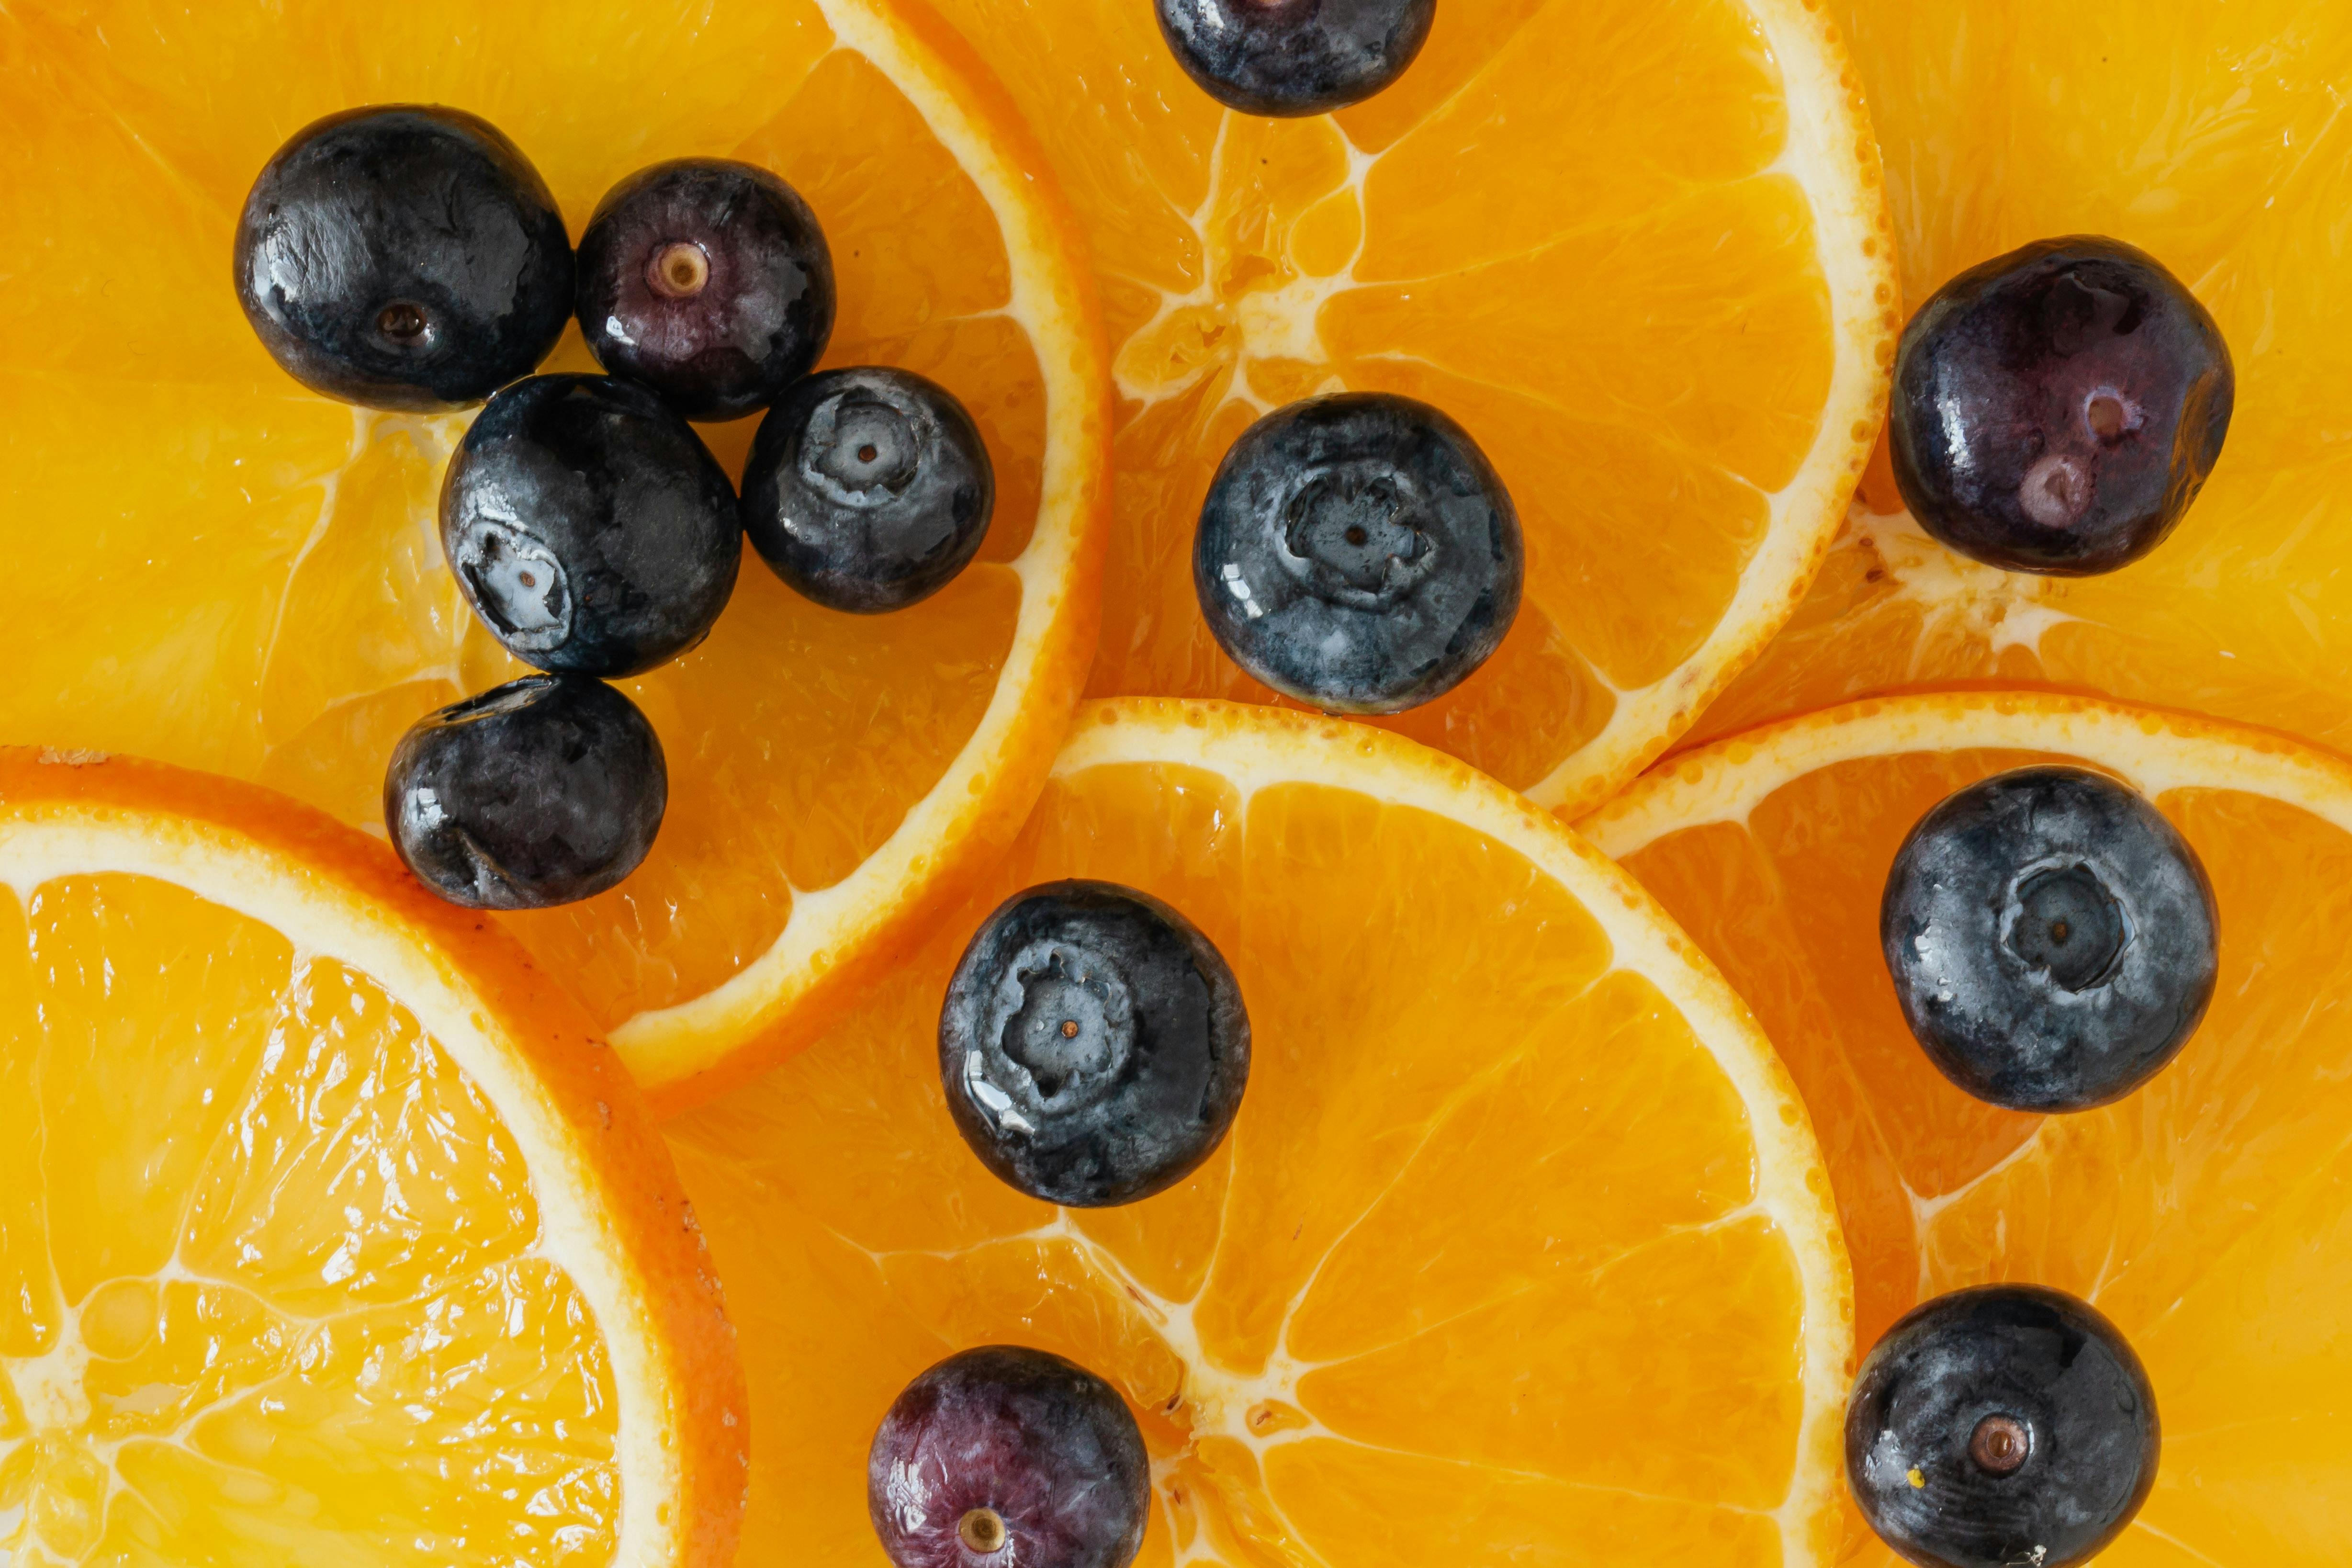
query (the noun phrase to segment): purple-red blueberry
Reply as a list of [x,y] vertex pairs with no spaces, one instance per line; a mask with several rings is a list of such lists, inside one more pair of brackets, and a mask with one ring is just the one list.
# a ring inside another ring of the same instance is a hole
[[1114,1388],[1088,1370],[1051,1352],[1017,1346],[986,1346],[952,1355],[915,1378],[891,1405],[873,1440],[868,1463],[868,1512],[885,1551],[897,1568],[1125,1568],[1141,1547],[1150,1498],[1149,1460],[1137,1423]]
[[2144,555],[2171,532],[2196,497],[2219,458],[2233,406],[2234,377],[2228,348],[2213,318],[2154,257],[2110,238],[2078,237],[2038,242],[1961,273],[1936,292],[1906,325],[1898,347],[1889,431],[1894,474],[1906,504],[1925,531],[1958,552],[2004,569],[2068,576],[2110,572]]
[[702,158],[667,162],[633,174],[605,195],[592,216],[579,248],[577,312],[588,347],[606,371],[646,384],[688,419],[725,421],[771,405],[820,358],[834,325],[836,295],[830,253],[814,213],[790,185],[766,170],[734,161]]

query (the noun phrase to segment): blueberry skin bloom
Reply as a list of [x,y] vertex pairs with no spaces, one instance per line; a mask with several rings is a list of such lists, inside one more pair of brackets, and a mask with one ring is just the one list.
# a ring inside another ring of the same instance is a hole
[[940,1068],[950,1112],[965,1142],[996,1176],[1029,1195],[1069,1206],[1108,1206],[1135,1201],[1172,1185],[1204,1162],[1227,1132],[1241,1101],[1250,1068],[1250,1029],[1238,984],[1216,947],[1180,912],[1147,894],[1111,883],[1073,880],[1034,887],[997,908],[977,931],[952,975],[940,1017]]
[[1123,1568],[1140,1550],[1150,1499],[1149,1460],[1138,1425],[1115,1390],[1101,1378],[1063,1357],[1034,1349],[1002,1345],[968,1349],[918,1375],[891,1405],[868,1450],[868,1515],[890,1562],[901,1568]]
[[945,586],[969,563],[985,539],[994,500],[993,468],[979,428],[962,405],[944,388],[914,373],[888,367],[854,367],[828,372],[802,381],[782,397],[761,424],[745,472],[741,514],[745,532],[768,565],[793,589],[824,607],[854,614],[885,613],[912,605]]
[[2218,973],[2218,916],[2210,883],[2192,847],[2144,799],[2105,775],[2074,767],[2038,766],[2005,773],[1958,792],[1923,816],[1897,851],[1883,896],[1879,927],[1884,955],[1906,1021],[1933,1063],[1958,1087],[1981,1100],[2020,1110],[2074,1111],[2115,1101],[2153,1076],[2188,1042],[2212,997]]
[[562,216],[544,182],[515,145],[489,123],[457,109],[407,105],[358,109],[325,117],[298,132],[266,164],[246,200],[233,244],[236,293],[250,322],[278,363],[307,386],[326,395],[387,411],[439,411],[470,405],[533,370],[553,347],[571,311],[574,262]]
[[1461,683],[1500,646],[1518,608],[1525,569],[1517,512],[1499,478],[1467,433],[1437,408],[1390,394],[1348,393],[1299,401],[1258,420],[1234,443],[1214,476],[1202,510],[1193,560],[1196,593],[1206,622],[1223,651],[1252,676],[1296,700],[1338,713],[1392,713],[1425,703]]
[[488,629],[517,658],[541,669],[619,678],[649,669],[700,642],[723,609],[736,581],[742,549],[732,486],[691,427],[647,390],[613,378],[559,374],[531,378],[499,394],[474,422],[446,469],[439,510],[442,547],[465,595]]
[[1400,78],[1427,41],[1436,0],[1157,0],[1156,9],[1162,33],[1181,67],[1203,91],[1230,108],[1255,114],[1289,118],[1323,113],[1369,99]]
[[835,320],[835,287],[830,252],[815,216],[793,187],[762,168],[725,159],[685,159],[657,164],[634,174],[607,193],[594,211],[579,247],[577,313],[588,346],[604,370],[645,384],[690,420],[729,420],[767,406],[821,357]]
[[1850,1396],[1845,1425],[1846,1466],[1851,1490],[1866,1519],[1887,1545],[1922,1568],[2064,1568],[2091,1557],[2129,1524],[2154,1484],[2161,1446],[2154,1392],[2136,1354],[2113,1324],[2086,1303],[2057,1291],[2027,1285],[1994,1285],[1954,1292],[1921,1305],[1895,1324],[1864,1360]]
[[577,901],[616,886],[641,863],[655,839],[667,804],[666,762],[654,729],[625,695],[591,678],[566,675],[524,677],[425,717],[398,742],[387,770],[383,803],[394,847],[423,884],[451,903],[494,910],[534,909]]
[[1897,352],[1889,434],[1894,473],[1905,502],[1925,531],[1957,552],[2000,568],[2063,576],[2108,573],[2146,554],[2173,530],[2197,496],[2220,454],[2234,403],[2234,376],[2228,348],[2212,317],[2153,257],[2113,239],[2079,237],[2039,242],[1966,271],[1939,289],[1906,326]]

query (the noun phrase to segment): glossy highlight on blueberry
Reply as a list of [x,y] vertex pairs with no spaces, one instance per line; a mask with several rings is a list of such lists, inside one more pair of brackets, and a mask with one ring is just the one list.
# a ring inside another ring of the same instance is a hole
[[2038,242],[1964,272],[1939,289],[1908,322],[1898,345],[1889,431],[1893,471],[1906,505],[1925,531],[1957,552],[2003,569],[2070,576],[2110,572],[2152,551],[2182,519],[2218,460],[2234,405],[2234,375],[2229,350],[2212,316],[2154,257],[2110,238],[2078,237]]
[[1518,609],[1525,567],[1517,514],[1500,479],[1465,430],[1437,408],[1391,394],[1347,393],[1304,400],[1265,416],[1241,434],[1220,465],[1203,504],[1193,558],[1196,594],[1208,626],[1223,651],[1251,675],[1291,698],[1336,713],[1393,713],[1432,700],[1467,679],[1500,646]]
[[497,395],[470,426],[446,472],[439,512],[443,549],[466,597],[488,629],[518,658],[539,668],[617,678],[649,669],[701,642],[731,595],[742,552],[735,495],[724,471],[685,420],[646,389],[613,377],[558,374],[530,378]]
[[2127,1526],[2153,1487],[2160,1451],[2160,1426],[2153,1391],[2137,1355],[2112,1323],[2088,1304],[2061,1292],[2029,1285],[1992,1285],[1952,1293],[1925,1303],[1896,1322],[1865,1358],[1849,1398],[1845,1426],[1846,1468],[1855,1501],[1882,1541],[1921,1568],[2070,1568],[2096,1553]]
[[872,1441],[868,1463],[868,1513],[888,1559],[898,1568],[1122,1568],[1141,1548],[1150,1499],[1149,1458],[1136,1421],[1116,1391],[1099,1376],[1050,1352],[997,1344],[964,1351],[934,1365],[913,1380],[894,1402]]
[[2140,795],[2104,774],[2071,766],[2035,766],[1999,774],[1956,793],[1925,815],[1898,849],[1883,896],[1879,926],[1883,952],[1907,1023],[1931,1060],[1955,1084],[1979,1099],[2015,1110],[2052,1112],[2085,1110],[2120,1099],[2152,1077],[2188,1043],[2210,1002],[2218,977],[2218,915],[2210,883],[2192,847]]
[[905,608],[940,590],[970,563],[986,537],[994,500],[993,469],[980,430],[964,406],[949,391],[918,374],[890,367],[851,367],[824,373],[796,384],[774,406],[760,426],[744,475],[741,521],[753,547],[785,584],[822,606],[850,613],[877,614]]
[[1179,911],[1141,891],[1110,883],[1070,879],[1033,888],[998,907],[977,930],[952,975],[940,1016],[940,1068],[950,1112],[965,1142],[995,1175],[1028,1195],[1073,1207],[1131,1203],[1172,1185],[1204,1162],[1224,1137],[1241,1103],[1250,1067],[1250,1027],[1238,984],[1217,948]]
[[331,114],[299,132],[266,164],[246,200],[234,240],[236,289],[248,320],[278,364],[306,385],[327,395],[382,410],[436,411],[471,405],[533,370],[552,349],[571,312],[574,261],[562,216],[544,182],[517,147],[488,121],[457,109],[395,104]]
[[667,807],[667,763],[652,726],[625,694],[587,676],[527,676],[425,716],[408,731],[394,751],[383,788],[384,817],[394,846],[418,879],[446,900],[470,907],[509,910],[549,907],[585,899],[619,884],[643,861],[655,839]]
[[792,186],[762,168],[730,160],[698,158],[667,162],[636,172],[607,193],[593,213],[579,247],[577,314],[588,346],[605,371],[648,385],[688,419],[735,419],[770,405],[817,362],[829,338],[835,316],[835,284],[830,253],[815,215]]
[[1202,90],[1230,109],[1265,116],[1292,117],[1326,113],[1368,99],[1391,84],[1409,68],[1428,38],[1436,0],[1155,0],[1160,29],[1179,64]]

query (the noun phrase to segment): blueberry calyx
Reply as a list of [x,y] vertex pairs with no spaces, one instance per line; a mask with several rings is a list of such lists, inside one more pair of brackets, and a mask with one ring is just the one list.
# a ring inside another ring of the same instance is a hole
[[954,972],[940,1015],[940,1068],[951,1115],[965,1141],[994,1174],[1028,1195],[1071,1206],[1102,1206],[1136,1201],[1175,1184],[1206,1160],[1224,1136],[1240,1104],[1250,1068],[1250,1028],[1237,983],[1215,946],[1178,911],[1144,893],[1108,882],[1066,881],[1033,888],[1003,904],[982,923]]
[[1437,408],[1388,394],[1340,394],[1297,402],[1260,419],[1239,437],[1220,465],[1202,507],[1192,562],[1197,599],[1219,647],[1249,674],[1287,696],[1334,712],[1390,714],[1432,700],[1467,679],[1500,646],[1519,607],[1525,552],[1515,508],[1501,480],[1468,433]]
[[1938,289],[1906,324],[1897,352],[1888,440],[1895,481],[1908,510],[1928,533],[1957,552],[2003,569],[2068,576],[2110,572],[2153,550],[2184,516],[2218,459],[2234,405],[2234,374],[2227,345],[2210,314],[2158,260],[2131,246],[2095,236],[2040,241],[1963,272]]
[[2095,1555],[2129,1523],[2153,1486],[2160,1450],[2160,1427],[2153,1389],[2138,1359],[2116,1328],[2087,1303],[2043,1287],[2010,1284],[1959,1290],[1922,1304],[1894,1325],[1864,1359],[1849,1398],[1845,1424],[1846,1469],[1854,1499],[1873,1528],[1890,1547],[1922,1568],[2068,1568]]
[[2218,915],[2210,881],[2191,846],[2144,798],[2105,775],[2073,766],[2036,766],[1996,775],[1956,793],[1921,817],[1896,853],[1883,896],[1879,926],[1883,953],[1906,1022],[1933,1063],[1956,1085],[1979,1098],[2011,1109],[2048,1112],[2086,1110],[2121,1098],[2154,1075],[2184,1047],[2202,1018],[2218,980]]

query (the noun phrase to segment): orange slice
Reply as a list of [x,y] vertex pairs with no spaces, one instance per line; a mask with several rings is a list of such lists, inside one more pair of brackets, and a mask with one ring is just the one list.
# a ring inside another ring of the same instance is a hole
[[1440,405],[1469,428],[1507,482],[1527,531],[1527,595],[1512,635],[1479,676],[1391,726],[1469,762],[1547,805],[1574,812],[1597,803],[1675,736],[1786,618],[1839,522],[1881,417],[1896,302],[1876,152],[1843,49],[1814,0],[1444,0],[1422,57],[1388,91],[1332,117],[1276,121],[1223,111],[1178,68],[1144,0],[940,0],[1035,125],[1095,248],[1119,392],[1117,524],[1105,594],[1107,632],[1091,690],[1272,700],[1215,648],[1194,599],[1189,552],[1211,473],[1234,437],[1262,412],[1313,393],[1345,388],[1400,392]]
[[266,789],[96,753],[0,750],[0,1559],[17,1564],[600,1564],[726,1568],[740,1525],[745,1435],[742,1378],[705,1252],[666,1152],[610,1050],[509,937],[425,896],[383,846]]
[[[1108,1377],[1134,1405],[1154,1458],[1156,1506],[1139,1562],[1374,1565],[1570,1561],[1799,1564],[1828,1560],[1851,1305],[1823,1172],[1786,1076],[1734,997],[1633,885],[1549,816],[1458,763],[1376,731],[1275,710],[1131,699],[1089,706],[1009,858],[868,1007],[802,1058],[668,1127],[745,1334],[756,1426],[746,1559],[881,1563],[865,1507],[866,1443],[901,1386],[950,1350],[1007,1341],[1057,1351]],[[959,1141],[938,1081],[937,1016],[949,973],[979,919],[1013,889],[1066,876],[1115,879],[1163,897],[1198,922],[1235,967],[1254,1027],[1252,1078],[1233,1133],[1198,1174],[1126,1208],[1060,1211],[998,1184]]]
[[[1864,1346],[1915,1300],[1985,1280],[2032,1280],[2083,1295],[2118,1324],[2148,1366],[2165,1430],[2159,1479],[2141,1517],[2099,1563],[2140,1568],[2338,1563],[2352,1528],[2352,984],[2339,934],[2352,913],[2352,764],[2272,735],[2064,696],[2009,693],[1868,700],[1721,742],[1662,766],[1588,822],[1590,833],[1652,889],[1754,1005],[1804,1092],[1826,1151],[1853,1261]],[[1937,1075],[1906,1030],[1877,945],[1879,896],[1896,846],[1920,815],[1950,792],[2002,769],[2041,760],[2098,767],[2147,795],[2192,843],[2214,882],[2221,919],[2221,977],[2210,1012],[2179,1058],[2147,1086],[2110,1108],[2059,1118],[2008,1112],[1971,1100]],[[1874,1543],[1860,1560],[1894,1563]]]
[[[371,415],[309,395],[275,367],[241,318],[228,281],[232,224],[251,178],[282,139],[320,113],[372,100],[442,100],[483,114],[512,136],[543,172],[576,226],[612,182],[653,160],[695,154],[740,156],[777,169],[809,198],[829,232],[842,301],[830,362],[904,364],[955,390],[984,430],[998,475],[997,514],[980,561],[930,602],[887,617],[848,617],[801,602],[752,559],[712,638],[687,658],[628,686],[669,748],[670,814],[652,858],[625,887],[583,906],[511,922],[549,970],[564,976],[658,1098],[693,1093],[697,1076],[787,1048],[1017,829],[1065,730],[1092,645],[1108,434],[1105,373],[1088,288],[1015,115],[917,0],[778,0],[708,5],[660,21],[640,8],[439,0],[395,7],[283,7],[240,0],[165,16],[123,0],[0,14],[0,249],[28,259],[0,282],[0,525],[27,632],[25,655],[0,701],[0,738],[131,750],[276,784],[356,824],[379,826],[382,768],[399,732],[426,710],[520,672],[468,616],[441,558],[434,518],[440,472],[465,420]],[[757,421],[706,432],[737,469]],[[574,332],[551,363],[593,370]]]
[[2210,482],[2169,540],[2139,563],[2103,577],[2064,580],[2003,573],[1946,552],[1908,519],[1881,456],[1807,600],[1781,637],[1701,721],[1699,734],[1714,736],[1869,693],[1977,682],[2045,683],[2284,729],[2345,748],[2352,736],[2352,435],[2340,389],[2352,375],[2352,274],[2340,224],[2352,197],[2352,30],[2330,0],[2272,0],[2185,7],[2159,0],[2126,0],[2054,28],[2032,0],[1931,0],[1897,5],[1834,0],[1885,149],[1906,300],[1914,307],[1957,272],[2034,239],[2076,233],[2108,234],[2154,253],[2216,315],[2235,362],[2237,403],[2225,446]]

